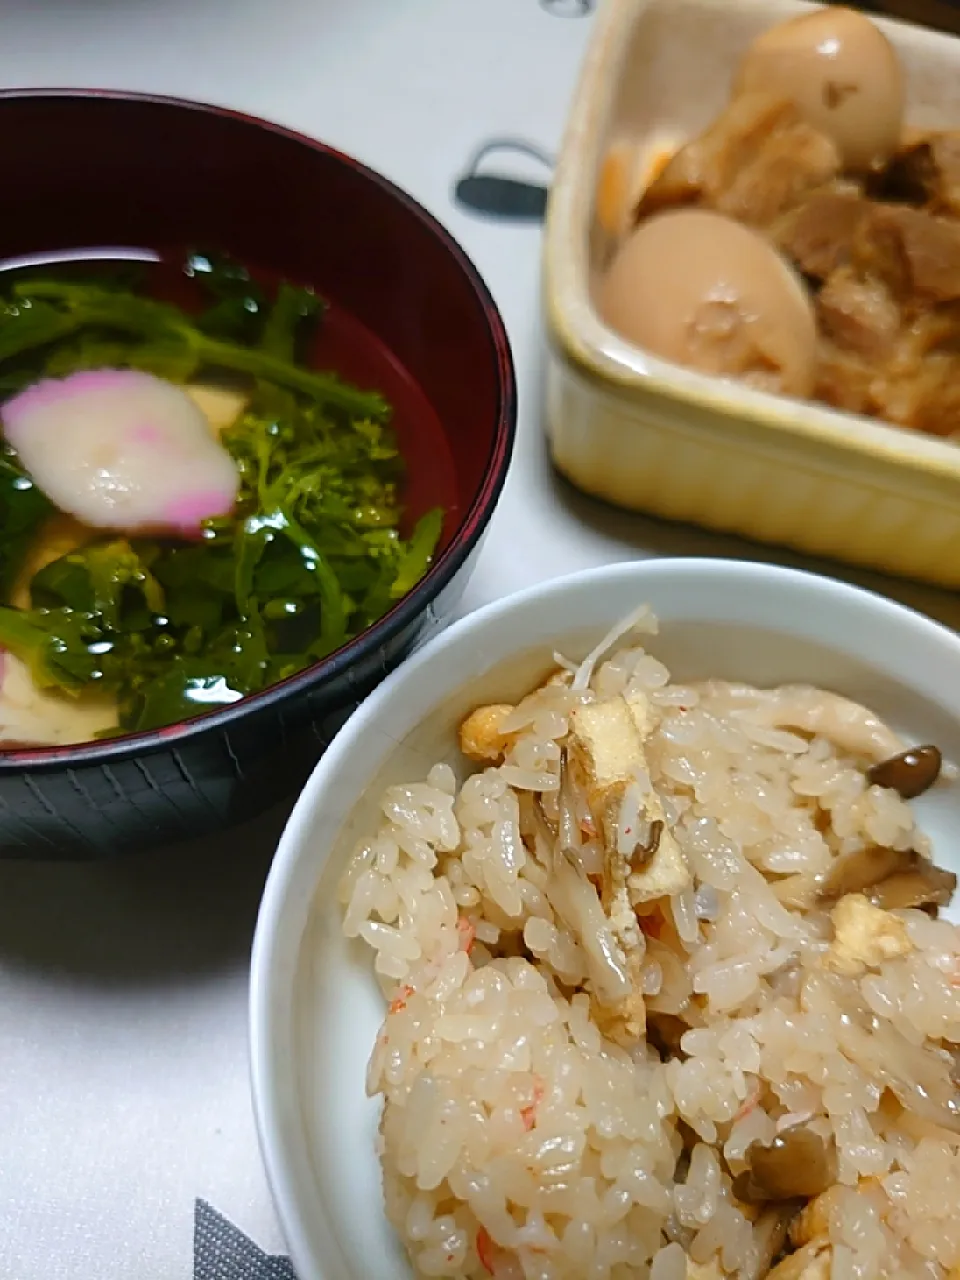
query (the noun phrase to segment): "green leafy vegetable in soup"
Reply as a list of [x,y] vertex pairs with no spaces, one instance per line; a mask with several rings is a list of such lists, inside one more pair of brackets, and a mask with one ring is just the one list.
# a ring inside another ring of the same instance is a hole
[[4,438],[0,471],[0,646],[23,665],[39,698],[113,700],[117,733],[159,727],[256,692],[329,654],[385,613],[428,570],[441,533],[443,512],[431,510],[405,536],[398,490],[404,472],[385,400],[306,365],[303,350],[325,309],[315,293],[283,283],[270,299],[241,268],[196,254],[187,266],[210,300],[196,316],[116,282],[18,276],[0,306],[0,381]]

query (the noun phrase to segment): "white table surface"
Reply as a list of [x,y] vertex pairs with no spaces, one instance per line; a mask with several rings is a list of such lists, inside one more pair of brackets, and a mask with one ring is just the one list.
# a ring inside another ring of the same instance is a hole
[[[0,1279],[7,1280],[188,1280],[195,1275],[195,1202],[204,1201],[238,1228],[233,1240],[209,1237],[210,1212],[200,1205],[195,1280],[273,1280],[290,1274],[283,1262],[265,1260],[284,1251],[259,1159],[248,1092],[246,1048],[247,967],[256,907],[283,815],[275,815],[212,846],[175,850],[114,865],[0,865]],[[350,151],[411,191],[452,230],[475,260],[502,309],[515,349],[521,397],[519,435],[513,470],[463,608],[562,573],[627,557],[672,554],[717,554],[802,561],[734,541],[615,513],[577,497],[551,475],[540,423],[539,231],[473,217],[451,204],[451,185],[475,147],[489,137],[513,134],[553,151],[592,20],[575,16],[580,0],[553,0],[553,15],[536,0],[3,0],[0,4],[0,84],[7,86],[99,86],[162,92],[213,101],[273,118]],[[960,612],[955,598],[822,565],[812,566],[866,583],[956,625]]]

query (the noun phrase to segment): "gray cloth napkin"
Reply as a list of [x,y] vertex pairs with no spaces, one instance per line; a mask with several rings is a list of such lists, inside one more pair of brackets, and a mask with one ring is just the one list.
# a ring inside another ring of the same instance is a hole
[[287,1258],[265,1254],[259,1247],[205,1201],[198,1198],[195,1202],[194,1217],[194,1280],[297,1280],[291,1264]]

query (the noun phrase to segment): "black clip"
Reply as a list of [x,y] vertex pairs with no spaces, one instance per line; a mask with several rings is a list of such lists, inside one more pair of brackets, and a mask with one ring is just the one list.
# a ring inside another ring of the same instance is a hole
[[490,154],[497,151],[526,155],[552,170],[555,161],[550,155],[533,144],[519,139],[492,139],[481,145],[468,162],[466,172],[455,181],[453,194],[455,202],[474,213],[505,221],[541,222],[545,214],[549,191],[548,185],[493,173],[476,172],[483,160]]
[[590,15],[595,9],[597,0],[539,0],[541,8],[550,15],[563,18],[580,18]]

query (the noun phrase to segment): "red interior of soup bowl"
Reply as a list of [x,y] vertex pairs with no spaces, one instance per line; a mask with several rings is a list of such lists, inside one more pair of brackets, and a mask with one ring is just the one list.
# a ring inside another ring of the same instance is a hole
[[514,436],[515,393],[509,345],[498,311],[475,270],[450,235],[412,199],[359,163],[315,141],[219,108],[107,92],[19,91],[0,95],[0,156],[6,194],[0,241],[0,260],[121,248],[175,254],[187,246],[225,251],[253,270],[312,285],[333,307],[316,356],[351,381],[384,391],[394,406],[397,429],[410,477],[407,496],[412,517],[437,502],[449,511],[440,552],[426,578],[380,622],[322,663],[253,698],[154,734],[132,735],[105,743],[1,753],[0,771],[127,756],[159,740],[179,742],[214,725],[228,726],[257,704],[294,696],[323,678],[337,681],[372,646],[382,647],[432,605],[470,559],[502,487]]

